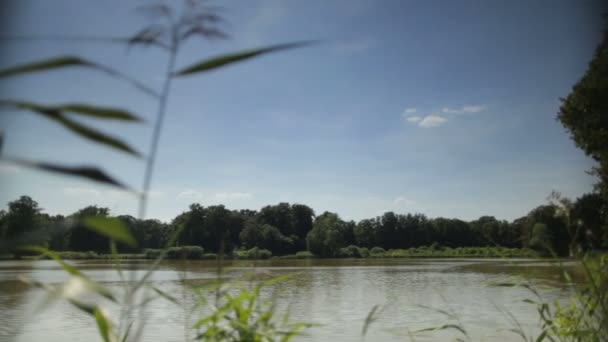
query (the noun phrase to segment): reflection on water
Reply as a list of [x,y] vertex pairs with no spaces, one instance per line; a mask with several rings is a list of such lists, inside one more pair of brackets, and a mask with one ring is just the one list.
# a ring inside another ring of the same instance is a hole
[[[323,340],[346,341],[359,340],[365,317],[375,304],[384,308],[379,319],[371,327],[367,335],[367,341],[407,341],[408,332],[450,322],[444,315],[425,307],[456,311],[462,323],[474,340],[519,340],[515,335],[500,330],[515,327],[506,314],[511,313],[529,333],[536,332],[538,320],[534,307],[520,301],[531,296],[525,289],[515,287],[495,287],[490,284],[526,278],[542,288],[548,299],[566,297],[568,292],[563,285],[560,269],[548,262],[536,260],[409,259],[340,260],[273,260],[253,262],[237,261],[225,261],[223,277],[239,277],[253,271],[275,276],[286,274],[294,274],[290,278],[267,289],[263,296],[276,298],[280,311],[289,311],[292,320],[321,324],[297,340]],[[91,319],[65,303],[57,303],[41,312],[34,313],[41,299],[40,291],[28,288],[16,280],[18,276],[24,275],[46,283],[58,283],[67,279],[64,273],[53,261],[0,261],[0,309],[2,316],[0,327],[0,341],[88,341],[97,339],[97,330]],[[147,308],[144,341],[183,341],[189,332],[184,327],[191,326],[201,312],[189,312],[197,298],[183,285],[193,286],[207,283],[217,277],[217,263],[212,261],[164,262],[151,278],[156,286],[178,298],[183,303],[180,307],[163,300],[153,301]],[[109,261],[96,260],[73,262],[90,277],[107,285],[110,289],[120,292],[122,282]],[[126,265],[131,276],[142,276],[149,261],[131,261]],[[416,335],[416,341],[428,341],[455,337],[454,332],[442,332],[431,335]],[[575,275],[577,270],[575,264],[567,263],[566,267]],[[109,311],[118,315],[118,307],[107,307]]]

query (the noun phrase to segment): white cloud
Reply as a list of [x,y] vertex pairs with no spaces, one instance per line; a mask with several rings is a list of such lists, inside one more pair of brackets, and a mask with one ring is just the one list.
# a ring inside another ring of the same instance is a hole
[[438,115],[432,114],[423,118],[418,124],[419,127],[426,128],[431,128],[440,126],[447,122],[447,118]]
[[417,112],[417,108],[407,108],[404,110],[404,114],[410,114],[415,113]]
[[12,165],[0,164],[0,173],[5,174],[16,174],[21,172],[21,168],[17,166]]
[[220,192],[215,194],[215,198],[221,201],[229,201],[242,200],[246,200],[250,199],[254,197],[252,193],[234,192],[227,193],[225,192]]
[[464,106],[463,108],[463,112],[468,113],[477,113],[482,111],[486,108],[484,106],[478,105],[475,105],[471,106]]
[[92,188],[80,187],[65,187],[63,190],[66,195],[73,196],[95,197],[99,197],[102,193],[100,191]]
[[201,198],[204,196],[199,191],[192,189],[188,189],[181,192],[176,196],[179,198]]
[[456,108],[444,107],[441,111],[445,114],[471,114],[478,113],[484,110],[486,106],[478,105],[467,105],[460,108]]
[[407,119],[408,122],[417,123],[421,121],[422,119],[422,117],[418,116],[409,116],[411,117],[407,117],[406,121]]
[[415,203],[414,201],[405,197],[401,196],[399,196],[393,200],[393,206],[396,207],[401,206],[405,206],[414,205]]

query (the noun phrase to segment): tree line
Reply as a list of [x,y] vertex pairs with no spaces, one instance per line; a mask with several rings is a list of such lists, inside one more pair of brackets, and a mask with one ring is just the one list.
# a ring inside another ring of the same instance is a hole
[[[138,247],[118,246],[121,253],[139,253],[146,249],[158,249],[166,247],[172,235],[177,234],[174,246],[200,246],[207,252],[229,254],[236,250],[256,248],[266,250],[277,256],[293,254],[305,250],[319,257],[335,257],[345,248],[351,245],[368,248],[378,247],[386,250],[416,248],[424,246],[443,247],[493,247],[528,248],[546,254],[567,255],[582,251],[608,248],[608,226],[603,218],[604,198],[598,193],[589,193],[573,201],[554,195],[549,203],[534,208],[525,216],[511,221],[499,220],[492,216],[483,216],[470,222],[454,218],[429,218],[423,214],[401,214],[387,212],[380,216],[359,221],[343,220],[337,213],[325,212],[317,215],[313,209],[303,204],[280,203],[266,206],[258,210],[230,210],[222,205],[204,206],[195,203],[168,223],[153,219],[141,220],[129,215],[116,216],[131,232],[138,242]],[[110,209],[91,205],[67,216],[46,214],[36,201],[26,195],[8,203],[8,209],[0,211],[0,233],[4,242],[5,253],[15,246],[25,244],[42,245],[57,251],[90,251],[107,254],[109,248],[108,240],[85,227],[82,222],[83,218],[93,216],[111,216]]]

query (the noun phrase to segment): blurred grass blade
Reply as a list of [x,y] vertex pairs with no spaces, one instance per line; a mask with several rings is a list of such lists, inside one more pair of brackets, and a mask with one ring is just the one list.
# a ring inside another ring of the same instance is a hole
[[102,337],[104,342],[109,342],[111,341],[110,337],[111,333],[111,325],[110,323],[105,316],[101,311],[102,310],[96,309],[93,314],[97,323],[97,325],[99,329],[100,334]]
[[94,142],[114,148],[128,153],[137,157],[141,157],[141,154],[119,139],[105,134],[69,119],[65,116],[60,114],[58,115],[49,116],[49,117],[61,124],[66,128]]
[[362,337],[364,337],[365,336],[370,325],[376,321],[379,317],[380,311],[379,313],[380,306],[379,305],[375,305],[370,311],[366,317],[362,331]]
[[77,57],[69,56],[65,56],[63,57],[57,57],[31,63],[8,68],[0,70],[0,78],[29,73],[43,71],[60,68],[80,66],[81,67],[96,67],[95,64]]
[[[49,107],[43,106],[30,102],[6,100],[0,100],[0,106],[4,106],[11,107],[22,110],[28,110],[41,115],[62,125],[67,129],[90,140],[128,153],[140,157],[139,153],[125,143],[118,139],[100,132],[94,129],[79,123],[69,118],[62,112],[60,107]],[[80,107],[76,106],[71,108],[81,110],[81,112],[88,110],[90,114],[93,107]],[[108,111],[100,110],[98,114],[103,113],[108,114]]]
[[57,112],[61,113],[68,112],[75,114],[93,118],[114,120],[138,122],[142,122],[143,120],[126,110],[116,108],[97,106],[93,106],[85,104],[75,103],[53,106],[47,106],[36,104],[31,102],[14,100],[0,100],[0,106],[15,108],[33,111],[38,111]]
[[214,57],[194,64],[175,73],[174,76],[182,76],[200,72],[203,72],[215,69],[226,65],[245,60],[265,54],[294,48],[303,47],[311,44],[314,42],[296,42],[290,43],[282,44],[261,48]]
[[96,118],[105,119],[109,119],[127,121],[141,122],[142,120],[136,116],[129,112],[125,110],[117,108],[113,108],[93,106],[88,105],[84,104],[68,104],[66,105],[55,107],[61,111],[70,112],[77,114]]
[[39,169],[44,171],[79,177],[120,188],[124,190],[133,191],[125,185],[111,177],[101,170],[97,168],[88,166],[72,167],[42,162],[28,161],[28,160],[9,158],[4,158],[1,160],[5,160],[17,165],[30,168]]
[[95,217],[88,217],[84,219],[85,226],[89,229],[109,238],[126,244],[132,247],[137,247],[137,242],[131,233],[119,219],[107,217],[101,217],[97,216]]
[[37,252],[46,256],[54,260],[68,273],[75,276],[82,276],[82,273],[75,267],[68,264],[59,257],[55,252],[51,251],[46,248],[39,246],[26,246],[26,247],[21,248],[25,250]]
[[68,67],[83,67],[95,69],[106,73],[129,83],[143,92],[155,97],[159,96],[157,92],[143,84],[113,69],[94,62],[83,59],[79,57],[71,56],[63,56],[59,57],[55,57],[43,60],[7,68],[0,70],[0,78],[13,76],[37,72],[41,72]]
[[179,305],[179,303],[176,298],[161,290],[154,286],[150,285],[149,287],[153,290],[160,296],[169,301],[177,305]]

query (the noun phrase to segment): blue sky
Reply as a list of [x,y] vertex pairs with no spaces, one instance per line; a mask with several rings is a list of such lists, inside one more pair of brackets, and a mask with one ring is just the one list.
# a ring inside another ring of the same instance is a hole
[[[354,220],[379,215],[386,210],[471,219],[487,214],[511,221],[543,202],[553,189],[573,198],[590,191],[595,180],[584,172],[594,165],[570,140],[563,127],[555,120],[560,101],[585,71],[602,31],[600,1],[346,1],[221,1],[231,40],[211,42],[193,39],[178,55],[179,67],[219,53],[289,41],[322,39],[321,45],[271,55],[199,76],[174,81],[153,182],[148,216],[168,220],[186,209],[190,203],[223,204],[230,208],[257,208],[282,201],[308,204],[319,213],[328,210]],[[27,99],[49,104],[80,102],[128,108],[147,120],[145,124],[122,124],[85,121],[123,138],[142,152],[148,151],[156,103],[128,85],[94,71],[72,70],[4,79],[0,84],[0,97]],[[15,1],[3,1],[2,33],[8,35],[33,34],[68,34],[130,36],[149,20],[132,10],[147,1]],[[134,187],[140,187],[145,162],[84,141],[52,123],[27,112],[0,112],[0,124],[5,136],[4,154],[38,160],[97,165]],[[47,212],[68,214],[90,203],[109,207],[114,214],[136,214],[137,201],[134,195],[83,181],[0,164],[0,203],[5,204],[25,193],[36,199]],[[0,68],[57,55],[78,55],[115,67],[159,89],[166,56],[158,50],[92,43],[2,41]]]

